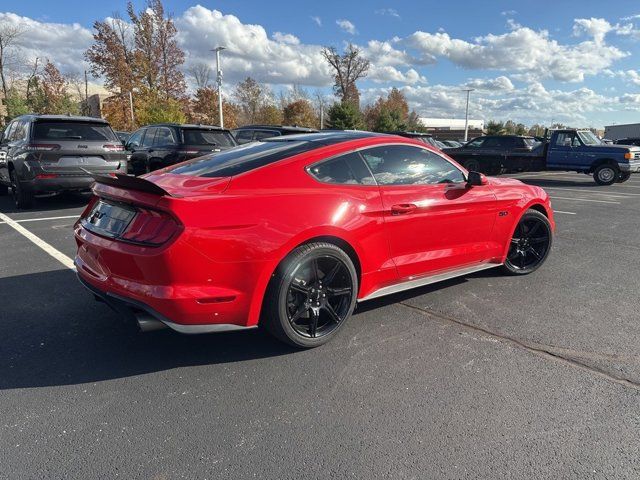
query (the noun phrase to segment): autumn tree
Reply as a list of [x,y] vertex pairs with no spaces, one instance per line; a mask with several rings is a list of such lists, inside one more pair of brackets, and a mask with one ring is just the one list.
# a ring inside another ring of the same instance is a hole
[[247,77],[244,81],[240,82],[236,87],[234,94],[240,113],[238,120],[239,125],[256,124],[280,124],[282,121],[282,110],[275,105],[269,89],[259,83],[251,77]]
[[[378,98],[374,104],[366,107],[364,113],[365,124],[368,130],[379,132],[388,132],[393,131],[408,130],[410,121],[409,107],[405,97],[401,91],[393,87],[386,98]],[[417,123],[416,119],[412,117],[412,123]]]
[[312,105],[308,100],[300,99],[292,102],[286,105],[283,110],[283,123],[287,125],[293,125],[313,128],[317,125],[317,118]]
[[33,83],[33,92],[30,96],[28,105],[32,111],[44,114],[78,114],[78,106],[76,101],[72,97],[68,90],[68,82],[55,65],[48,60],[44,67],[41,75],[38,75]]
[[352,103],[359,108],[359,93],[356,85],[356,81],[367,76],[370,65],[369,60],[363,57],[360,49],[350,43],[342,54],[337,51],[335,47],[323,47],[321,53],[331,68],[334,76],[334,92],[342,103]]
[[[212,125],[219,125],[218,97],[218,93],[215,89],[208,87],[204,87],[197,90],[191,104],[191,108],[189,118],[191,122]],[[226,128],[237,128],[238,107],[234,103],[223,100],[223,111],[224,123]]]

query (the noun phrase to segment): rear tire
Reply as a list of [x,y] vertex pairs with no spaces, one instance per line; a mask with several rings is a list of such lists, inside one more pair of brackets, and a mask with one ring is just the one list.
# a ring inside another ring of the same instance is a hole
[[15,203],[16,207],[20,209],[28,209],[33,206],[34,194],[32,191],[26,191],[22,188],[15,172],[15,170],[11,170],[10,173],[12,195]]
[[616,180],[616,183],[623,183],[630,179],[631,175],[631,173],[629,172],[619,172],[618,177]]
[[335,245],[323,242],[304,244],[292,251],[279,266],[271,281],[265,297],[261,324],[265,326],[268,332],[279,340],[299,348],[310,348],[322,345],[334,337],[351,315],[356,305],[358,286],[357,272],[351,259],[344,251]]
[[519,221],[510,242],[509,250],[503,268],[506,273],[512,275],[525,275],[531,273],[539,268],[545,261],[550,251],[552,243],[552,234],[551,225],[546,216],[536,210],[528,209],[524,214]]
[[619,173],[618,169],[614,166],[610,164],[604,164],[599,166],[595,169],[593,173],[593,177],[595,181],[598,185],[607,186],[614,184],[617,180]]

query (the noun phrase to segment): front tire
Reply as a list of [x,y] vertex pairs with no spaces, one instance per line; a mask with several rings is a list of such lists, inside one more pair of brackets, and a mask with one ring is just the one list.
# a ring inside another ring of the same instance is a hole
[[552,243],[552,234],[551,225],[546,216],[536,210],[530,209],[525,212],[518,223],[511,239],[508,253],[503,268],[506,273],[513,275],[525,275],[531,273],[539,268],[545,261],[550,251]]
[[351,315],[356,305],[358,286],[357,274],[351,258],[341,249],[335,245],[323,242],[304,244],[292,251],[278,268],[272,279],[265,298],[262,323],[270,334],[284,342],[300,348],[310,348],[322,345],[334,337]]
[[22,209],[28,209],[33,206],[34,194],[32,191],[25,191],[23,187],[21,186],[16,173],[15,170],[11,170],[10,175],[12,195],[15,204],[17,208]]
[[607,186],[611,185],[615,183],[618,177],[619,173],[618,169],[614,166],[610,164],[604,164],[599,166],[595,169],[593,173],[593,177],[595,181],[598,185]]

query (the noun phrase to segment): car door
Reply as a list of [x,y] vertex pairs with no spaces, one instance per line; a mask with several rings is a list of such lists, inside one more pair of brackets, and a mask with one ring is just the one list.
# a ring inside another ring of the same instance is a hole
[[175,162],[175,161],[167,163],[170,158],[175,156],[176,147],[178,143],[175,135],[172,129],[168,127],[158,127],[151,146],[147,151],[149,162],[149,170],[152,171],[163,167]]
[[385,215],[385,228],[389,243],[391,257],[396,267],[400,278],[406,279],[478,264],[498,256],[501,247],[492,240],[492,230],[497,214],[497,200],[490,186],[468,187],[463,172],[450,161],[432,151],[415,146],[403,145],[385,145],[360,151],[380,187]]
[[141,145],[131,153],[131,166],[135,175],[140,175],[149,172],[149,151],[153,149],[153,145],[154,139],[157,129],[156,127],[148,127],[145,131],[142,140]]
[[567,168],[572,166],[574,144],[579,144],[579,141],[576,136],[575,132],[557,132],[555,138],[549,147],[547,161],[548,166],[556,168]]

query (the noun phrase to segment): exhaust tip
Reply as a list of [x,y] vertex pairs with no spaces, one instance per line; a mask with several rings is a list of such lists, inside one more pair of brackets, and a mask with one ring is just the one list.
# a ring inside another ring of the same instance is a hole
[[159,330],[168,328],[164,323],[158,320],[145,312],[140,313],[136,314],[136,318],[139,328],[141,332],[147,332]]

